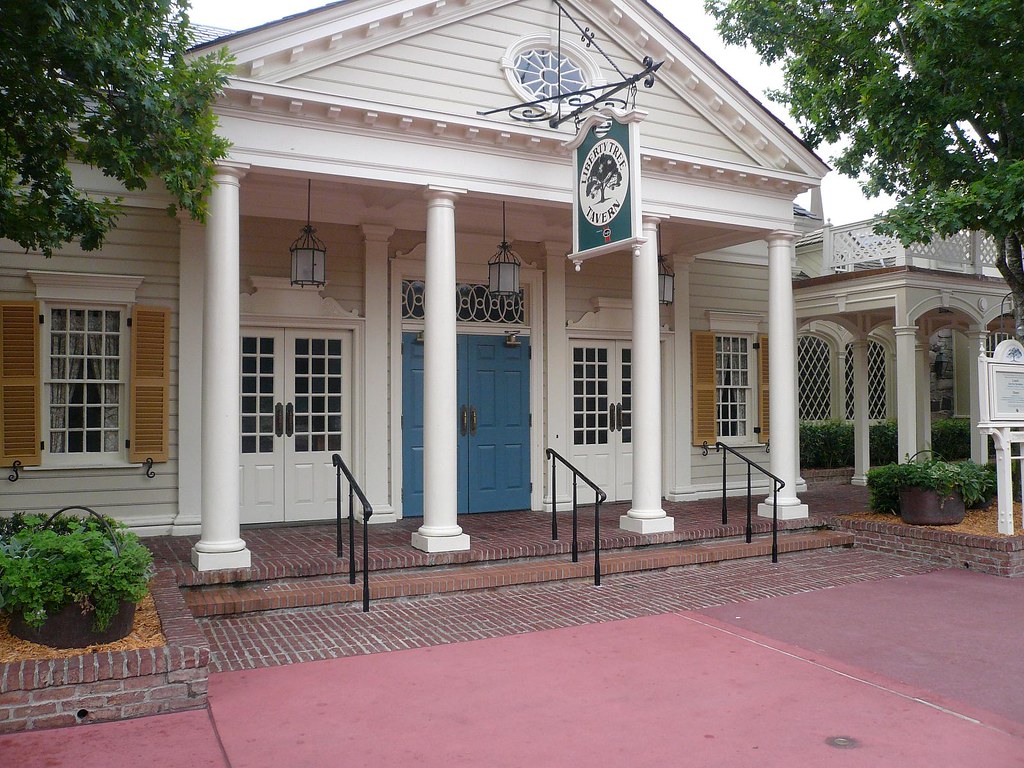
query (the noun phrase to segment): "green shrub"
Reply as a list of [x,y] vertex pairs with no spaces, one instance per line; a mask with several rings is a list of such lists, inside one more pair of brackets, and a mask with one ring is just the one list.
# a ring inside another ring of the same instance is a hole
[[932,449],[936,455],[948,461],[962,460],[970,458],[971,452],[971,429],[970,420],[965,418],[935,420],[931,425],[932,437]]
[[873,424],[869,427],[870,459],[870,465],[875,466],[896,463],[898,459],[898,444],[897,423],[894,419]]
[[82,519],[74,517],[57,517],[48,526],[46,517],[32,515],[13,518],[0,529],[0,610],[21,614],[29,626],[40,627],[48,616],[71,604],[81,605],[83,612],[94,611],[93,628],[99,631],[106,629],[123,601],[138,602],[145,596],[152,571],[152,556],[136,535],[111,518],[90,517]]
[[832,420],[821,422],[800,422],[800,458],[801,468],[832,468],[853,466],[854,460],[854,432],[852,423],[838,420]]
[[959,462],[950,462],[937,460],[901,464],[889,464],[871,469],[866,476],[869,493],[869,505],[873,511],[899,513],[899,490],[904,487],[919,487],[933,490],[944,496],[957,491],[962,497],[966,506],[972,507],[988,498],[995,490],[995,474],[989,465],[979,465],[969,461]]

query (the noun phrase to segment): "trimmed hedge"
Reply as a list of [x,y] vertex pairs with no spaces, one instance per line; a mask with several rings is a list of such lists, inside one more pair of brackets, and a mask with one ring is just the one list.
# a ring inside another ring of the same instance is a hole
[[969,459],[971,452],[971,428],[969,419],[963,418],[953,418],[933,421],[931,426],[932,432],[932,449],[935,455],[947,461],[952,461]]
[[[854,466],[854,430],[852,422],[832,420],[821,422],[800,422],[800,463],[802,468],[833,468]],[[896,462],[898,449],[896,421],[891,420],[871,425],[869,429],[870,451],[870,462],[872,466]]]

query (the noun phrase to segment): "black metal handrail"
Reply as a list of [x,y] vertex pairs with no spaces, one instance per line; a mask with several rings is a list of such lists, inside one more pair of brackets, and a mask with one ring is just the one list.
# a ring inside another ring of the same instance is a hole
[[607,498],[607,494],[561,455],[551,448],[546,448],[546,454],[551,460],[551,499],[552,521],[552,540],[558,540],[556,480],[556,461],[561,462],[572,474],[573,479],[572,508],[572,562],[578,562],[578,505],[577,498],[578,480],[582,480],[595,491],[594,556],[594,586],[600,586],[600,506]]
[[[772,547],[771,562],[778,563],[778,536],[777,532],[778,512],[777,501],[779,492],[785,485],[784,481],[726,444],[719,441],[715,443],[716,453],[723,451],[722,474],[723,481],[722,492],[722,525],[728,524],[727,488],[727,459],[729,454],[734,455],[747,464],[747,511],[745,535],[747,544],[752,542],[752,488],[751,473],[752,469],[756,469],[773,481]],[[704,441],[702,447],[702,455],[709,455],[709,442]]]
[[349,488],[348,498],[349,504],[348,512],[349,546],[349,584],[356,584],[354,537],[354,496],[358,498],[362,506],[363,543],[362,562],[362,610],[367,613],[370,609],[370,596],[368,574],[369,567],[368,554],[368,522],[373,513],[372,507],[349,469],[339,454],[335,453],[331,458],[336,469],[336,509],[336,537],[337,555],[340,559],[343,555],[342,512],[341,492],[342,474],[348,480]]

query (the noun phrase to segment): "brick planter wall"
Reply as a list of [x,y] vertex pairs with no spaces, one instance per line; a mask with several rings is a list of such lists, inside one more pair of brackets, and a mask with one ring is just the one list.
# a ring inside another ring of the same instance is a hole
[[839,468],[802,469],[800,473],[809,488],[814,488],[831,485],[850,484],[855,470],[851,467]]
[[0,733],[73,725],[82,723],[124,719],[153,714],[206,707],[207,699],[209,645],[187,608],[172,575],[165,571],[154,578],[150,587],[167,642],[166,646],[136,651],[90,653],[54,660],[25,661],[0,665]]
[[850,519],[836,518],[831,521],[832,527],[854,531],[857,548],[908,557],[950,567],[966,568],[1004,577],[1024,577],[1024,536],[998,538],[977,536],[932,528]]

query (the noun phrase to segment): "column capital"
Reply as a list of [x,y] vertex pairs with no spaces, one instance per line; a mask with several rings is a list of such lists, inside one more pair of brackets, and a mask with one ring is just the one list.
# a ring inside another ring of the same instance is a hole
[[669,213],[650,211],[644,211],[641,217],[644,225],[649,224],[658,224],[671,218]]
[[909,325],[907,326],[894,326],[893,329],[895,336],[916,336],[919,329],[917,325]]
[[865,337],[853,338],[849,343],[854,349],[861,348],[867,348],[869,343],[869,339]]
[[428,185],[424,191],[424,196],[429,202],[446,201],[454,202],[460,196],[467,194],[467,190],[442,186]]
[[225,160],[216,163],[213,177],[215,181],[219,178],[241,180],[248,172],[251,168],[251,164]]
[[545,250],[546,256],[556,256],[563,259],[571,250],[571,243],[563,241],[546,240],[541,242]]
[[777,230],[770,233],[765,239],[769,245],[787,245],[794,242],[799,236],[795,231],[787,230]]
[[377,224],[364,223],[359,226],[366,242],[387,242],[392,236],[396,230],[393,226]]

